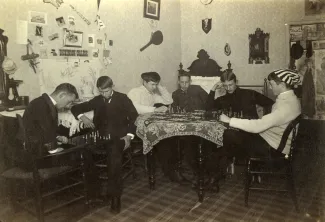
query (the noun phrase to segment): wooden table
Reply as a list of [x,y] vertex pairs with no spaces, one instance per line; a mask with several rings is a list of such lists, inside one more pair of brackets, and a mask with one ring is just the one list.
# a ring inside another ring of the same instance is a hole
[[[149,181],[150,189],[154,189],[155,183],[155,164],[152,150],[155,144],[157,144],[160,140],[171,137],[176,136],[193,135],[201,137],[203,139],[208,140],[222,147],[222,141],[223,133],[226,128],[224,125],[215,118],[206,119],[203,111],[198,112],[190,113],[150,113],[139,116],[136,121],[137,130],[135,134],[143,140],[143,153],[148,155]],[[198,191],[199,201],[202,202],[204,198],[204,157],[202,151],[202,142],[198,147],[198,158],[197,158],[199,169],[198,185],[199,187]]]

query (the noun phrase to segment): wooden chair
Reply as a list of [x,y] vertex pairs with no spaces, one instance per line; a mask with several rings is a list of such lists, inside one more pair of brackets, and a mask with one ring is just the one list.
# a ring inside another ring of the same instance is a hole
[[146,176],[148,174],[147,157],[147,155],[144,155],[143,152],[143,140],[136,136],[135,137],[131,142],[131,147],[130,147],[132,155],[132,156],[134,160],[135,167],[139,167],[138,166],[142,168]]
[[[247,207],[248,205],[249,190],[253,190],[276,191],[281,192],[290,192],[293,201],[295,206],[296,210],[299,211],[296,195],[296,191],[294,183],[293,172],[292,167],[294,156],[295,147],[297,143],[296,142],[297,129],[301,119],[301,115],[300,115],[290,123],[286,128],[283,135],[279,146],[277,150],[282,152],[286,145],[289,136],[291,133],[292,137],[289,154],[284,157],[273,157],[271,156],[267,158],[255,157],[250,157],[247,162],[247,169],[245,183],[245,203]],[[260,175],[267,176],[265,175],[278,176],[285,176],[287,184],[287,189],[275,189],[259,187],[255,187],[251,186],[253,176],[262,176]],[[252,169],[252,165],[257,164],[260,169]],[[280,170],[285,168],[284,172]],[[271,146],[270,149],[274,149]]]
[[[40,222],[44,222],[44,216],[49,213],[55,210],[77,201],[85,199],[88,204],[88,183],[87,179],[88,171],[86,170],[87,160],[87,151],[86,146],[76,146],[57,153],[40,156],[35,155],[30,152],[32,144],[26,134],[21,115],[17,115],[19,126],[18,138],[22,138],[22,146],[21,151],[25,154],[29,156],[31,163],[31,171],[19,167],[15,167],[3,172],[1,176],[4,178],[10,187],[10,201],[13,208],[21,207],[28,211],[37,217]],[[49,199],[53,200],[53,197],[65,191],[69,191],[69,194],[73,194],[73,197],[69,198],[63,202],[57,204],[48,209],[44,205],[45,199]],[[21,181],[24,189],[28,189],[30,186],[33,193],[34,205],[31,199],[21,200],[17,198],[15,186]],[[57,163],[49,168],[43,168],[42,163],[47,162]],[[71,156],[77,157],[75,164],[69,164]],[[43,145],[41,143],[37,149],[44,149]],[[61,160],[69,160],[68,163]],[[33,206],[35,210],[31,209]]]
[[[90,149],[92,153],[95,164],[95,168],[97,171],[98,176],[100,180],[108,180],[108,168],[109,162],[108,164],[109,159],[107,158],[110,152],[107,149],[111,148],[107,145],[107,143],[109,144],[113,141],[109,140],[106,140],[108,141],[104,141],[101,143],[94,143],[90,145]],[[131,174],[135,180],[136,178],[136,172],[135,165],[133,159],[132,150],[133,149],[129,148],[123,151],[122,170],[123,170],[122,179],[123,180],[127,179]],[[92,134],[92,132],[89,133]]]

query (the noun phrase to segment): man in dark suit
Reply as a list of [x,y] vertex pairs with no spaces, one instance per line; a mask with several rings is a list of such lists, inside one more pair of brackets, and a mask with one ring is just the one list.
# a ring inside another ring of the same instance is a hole
[[[39,156],[46,155],[48,150],[45,148],[49,146],[55,149],[57,141],[64,143],[68,143],[68,139],[64,136],[57,135],[58,125],[58,112],[57,110],[71,106],[73,101],[78,98],[78,94],[76,88],[72,85],[68,83],[64,83],[57,86],[53,93],[49,95],[45,93],[39,97],[30,102],[24,113],[23,117],[23,121],[25,129],[26,137],[28,138],[31,145],[26,148],[30,149],[28,154]],[[30,159],[27,157],[23,157],[24,154],[22,154],[22,158],[19,158],[18,163],[21,167],[25,168],[30,169]],[[47,146],[43,146],[44,143]]]
[[172,107],[174,108],[179,107],[182,111],[184,110],[187,112],[191,112],[195,110],[205,110],[206,103],[208,95],[207,93],[201,86],[197,85],[191,85],[191,77],[190,73],[181,73],[183,74],[179,74],[178,79],[179,89],[178,89],[172,93],[173,102]]
[[[253,119],[258,119],[257,109],[256,105],[260,105],[264,108],[270,109],[274,102],[273,100],[259,93],[254,90],[238,88],[237,83],[237,79],[235,74],[231,71],[226,70],[222,74],[220,78],[220,82],[214,85],[209,94],[207,102],[207,110],[225,110],[233,112],[231,113],[243,114],[243,117]],[[216,93],[222,89],[225,93],[224,95],[220,96],[216,99],[214,99]]]
[[[205,110],[206,103],[208,95],[206,91],[202,87],[198,85],[191,85],[191,74],[186,72],[179,74],[178,79],[179,89],[178,89],[172,93],[173,102],[172,106],[174,110],[179,110],[188,112],[192,112],[196,110]],[[198,171],[197,170],[197,162],[196,160],[197,148],[201,141],[200,137],[194,136],[182,136],[180,141],[183,145],[185,151],[184,152],[185,159],[194,172]]]
[[[113,90],[113,82],[111,78],[107,76],[101,76],[97,81],[97,87],[100,94],[87,102],[73,106],[71,110],[76,119],[80,119],[84,123],[85,127],[98,129],[100,135],[105,136],[109,135],[112,140],[112,144],[109,144],[109,163],[108,190],[107,195],[112,199],[111,206],[111,211],[114,213],[119,213],[121,206],[120,199],[122,192],[122,180],[121,176],[122,166],[122,156],[123,150],[129,147],[131,141],[134,137],[136,127],[134,124],[138,114],[131,100],[126,95]],[[86,115],[82,114],[92,110],[94,111],[94,117],[92,122]]]

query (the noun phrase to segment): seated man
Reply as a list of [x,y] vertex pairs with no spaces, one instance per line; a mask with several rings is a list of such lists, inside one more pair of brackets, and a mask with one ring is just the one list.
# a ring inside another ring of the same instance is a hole
[[[59,136],[57,133],[58,125],[58,109],[60,109],[71,106],[73,101],[78,98],[78,94],[76,88],[72,85],[68,83],[64,83],[57,86],[53,93],[49,95],[45,93],[39,97],[30,102],[25,111],[23,117],[23,121],[26,135],[31,143],[30,150],[26,153],[22,151],[17,153],[17,164],[23,168],[30,170],[32,166],[29,155],[40,156],[48,154],[47,149],[56,148],[57,141],[64,143],[68,142],[67,138],[63,136]],[[51,162],[44,163],[44,167],[51,167]],[[43,146],[43,144],[47,144],[47,146]]]
[[[181,73],[178,77],[178,84],[181,87],[172,93],[173,102],[172,106],[174,110],[179,110],[183,111],[184,110],[187,112],[191,112],[195,110],[205,110],[206,103],[208,95],[206,91],[202,87],[198,85],[191,85],[191,75],[187,73]],[[197,147],[200,142],[200,138],[195,136],[186,136],[182,142],[184,142],[185,153],[185,158],[188,163],[195,172],[197,169],[196,165],[197,165],[196,157]]]
[[[242,115],[244,117],[252,119],[257,119],[258,117],[256,105],[260,105],[264,108],[269,108],[273,105],[274,101],[267,97],[259,93],[254,90],[246,89],[242,89],[237,86],[237,82],[236,75],[232,72],[227,70],[222,73],[220,78],[220,82],[216,83],[211,90],[209,94],[207,105],[207,110],[225,110]],[[226,94],[219,97],[215,100],[215,94],[221,90],[225,90]]]
[[[275,104],[272,106],[272,110],[270,114],[265,115],[260,119],[252,120],[254,119],[246,119],[230,118],[222,113],[219,120],[225,123],[229,123],[229,126],[240,130],[229,129],[225,130],[223,137],[223,146],[224,146],[228,156],[242,156],[246,157],[258,155],[257,156],[265,157],[270,155],[277,156],[283,156],[289,153],[290,146],[289,148],[288,142],[282,153],[276,150],[278,147],[285,129],[291,121],[301,114],[301,108],[299,100],[292,89],[300,80],[299,75],[293,71],[280,69],[269,74],[268,79],[273,92],[277,97]],[[269,149],[270,145],[273,149]],[[289,136],[289,141],[292,139]]]
[[[147,72],[140,75],[143,81],[143,85],[139,87],[131,89],[127,96],[131,99],[139,114],[154,112],[165,112],[168,110],[167,106],[172,104],[173,100],[169,92],[163,87],[159,84],[160,80],[159,74],[155,72]],[[162,168],[165,175],[169,177],[171,181],[178,181],[179,179],[178,175],[176,172],[178,159],[177,158],[176,141],[172,138],[170,139],[165,139],[159,142],[156,149],[159,157],[162,164]]]
[[163,87],[159,84],[161,78],[158,73],[154,72],[147,72],[140,75],[143,81],[143,85],[139,87],[131,89],[128,96],[132,101],[139,114],[142,114],[152,112],[165,112],[168,110],[167,106],[173,103],[173,101],[171,96],[167,89]]
[[188,73],[183,73],[178,76],[178,84],[181,87],[172,93],[173,102],[172,106],[174,107],[178,107],[182,110],[186,110],[184,111],[189,112],[196,110],[204,110],[208,95],[204,89],[200,86],[196,85],[191,85],[191,77]]
[[[135,127],[134,123],[138,115],[137,111],[131,101],[126,95],[113,90],[113,82],[111,78],[107,76],[100,76],[97,81],[97,87],[100,94],[89,101],[84,103],[78,104],[72,107],[71,111],[75,118],[79,119],[84,123],[85,127],[96,128],[101,136],[107,136],[109,135],[113,142],[109,146],[110,153],[108,154],[109,160],[108,170],[109,168],[107,195],[112,199],[111,204],[111,211],[114,213],[119,213],[121,206],[120,200],[122,192],[122,158],[123,150],[130,146],[131,139],[133,139],[136,127]],[[86,115],[82,114],[88,112],[94,109],[94,117],[92,122]]]

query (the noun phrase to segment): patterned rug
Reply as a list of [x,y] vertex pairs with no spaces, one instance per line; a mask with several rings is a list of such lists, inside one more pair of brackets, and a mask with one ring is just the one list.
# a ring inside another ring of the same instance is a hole
[[[52,213],[46,217],[46,222],[108,222],[113,221],[124,222],[130,222],[183,221],[212,222],[239,221],[243,222],[258,221],[286,221],[290,222],[303,221],[325,221],[324,209],[325,203],[324,181],[325,179],[325,159],[323,155],[312,157],[308,154],[304,154],[297,158],[295,169],[299,169],[296,173],[296,183],[300,213],[296,212],[289,194],[267,192],[251,191],[249,199],[249,207],[245,207],[244,203],[243,174],[243,167],[236,166],[235,175],[220,182],[220,193],[215,193],[207,192],[203,203],[197,203],[198,198],[196,192],[191,188],[190,184],[185,184],[181,185],[171,182],[161,174],[157,168],[156,189],[150,192],[147,176],[143,173],[143,169],[138,168],[138,177],[136,181],[129,177],[125,182],[124,193],[122,199],[122,210],[120,214],[116,215],[110,214],[110,206],[97,206],[97,208],[87,212],[82,202],[77,203],[57,212]],[[37,222],[36,218],[24,211],[13,212],[5,201],[0,201],[0,222]],[[279,180],[273,185],[278,186],[282,186],[283,182]],[[267,184],[267,178],[263,178],[261,184]]]
[[[149,190],[148,181],[147,177],[141,177],[136,181],[131,180],[127,181],[122,199],[122,210],[120,214],[114,215],[109,212],[109,207],[104,207],[94,212],[80,220],[80,222],[115,221],[123,222],[124,221],[140,222],[145,221],[151,222],[160,221],[200,221],[204,222],[215,221],[310,221],[324,221],[324,206],[325,200],[324,189],[324,182],[325,176],[324,172],[325,160],[323,156],[319,156],[308,160],[302,156],[296,161],[297,165],[296,169],[302,169],[296,172],[296,182],[300,214],[296,212],[289,194],[269,192],[251,191],[249,199],[249,207],[245,207],[244,202],[243,175],[240,171],[244,169],[237,167],[235,176],[220,182],[220,193],[206,193],[205,200],[201,204],[197,202],[198,198],[195,191],[191,189],[190,185],[181,185],[170,182],[160,174],[158,172],[156,183],[156,189],[152,191]],[[274,186],[280,186],[284,184],[279,181]]]

